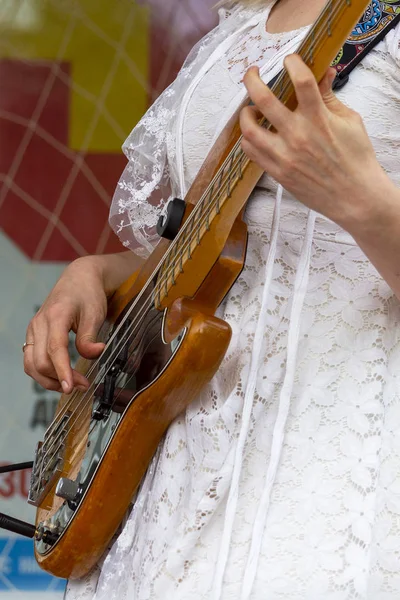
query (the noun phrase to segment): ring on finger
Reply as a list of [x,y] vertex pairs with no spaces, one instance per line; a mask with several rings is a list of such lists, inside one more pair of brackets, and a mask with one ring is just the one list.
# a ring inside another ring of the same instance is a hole
[[34,344],[34,342],[25,342],[22,347],[22,350],[24,353],[28,345],[29,346],[33,346]]

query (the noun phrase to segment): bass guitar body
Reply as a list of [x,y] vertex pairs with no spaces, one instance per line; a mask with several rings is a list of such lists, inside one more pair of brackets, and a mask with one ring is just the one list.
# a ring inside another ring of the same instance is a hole
[[[145,311],[146,295],[142,298],[114,340],[114,347],[119,344],[134,320],[140,318],[139,326],[117,358],[113,360],[116,372],[110,374],[109,358],[113,353],[113,345],[102,355],[97,372],[90,374],[90,381],[97,382],[94,393],[76,395],[72,403],[68,397],[62,397],[58,412],[63,417],[38,448],[32,479],[31,502],[38,504],[35,547],[36,559],[42,568],[58,577],[78,578],[88,573],[101,557],[123,518],[154,454],[168,426],[188,405],[216,372],[227,350],[231,336],[229,324],[214,316],[214,311],[242,269],[246,251],[247,227],[239,219],[222,253],[202,286],[193,298],[177,298],[171,306],[162,310],[153,307]],[[147,273],[142,272],[135,280],[126,283],[111,301],[108,320],[101,333],[101,339],[111,337],[135,302],[141,289],[140,282]],[[82,361],[80,371],[87,372],[91,365]],[[163,249],[159,248],[151,258],[152,263]],[[148,264],[145,271],[153,266]]]

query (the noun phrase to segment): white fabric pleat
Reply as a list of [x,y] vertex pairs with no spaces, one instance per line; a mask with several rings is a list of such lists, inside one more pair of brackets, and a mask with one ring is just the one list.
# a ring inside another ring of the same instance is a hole
[[280,214],[283,188],[279,185],[276,200],[271,235],[271,242],[265,272],[265,280],[261,307],[256,329],[256,334],[252,351],[249,376],[245,392],[242,420],[236,451],[231,484],[226,509],[223,532],[220,547],[219,556],[214,575],[213,588],[213,600],[220,600],[221,596],[224,576],[229,554],[234,520],[236,512],[238,499],[240,475],[242,470],[244,450],[249,428],[257,379],[257,375],[267,318],[267,305],[271,286],[276,255],[280,221]]
[[306,233],[296,274],[288,335],[286,372],[282,388],[280,393],[278,415],[275,423],[272,440],[271,455],[264,487],[253,528],[252,541],[242,587],[241,600],[249,600],[255,580],[264,532],[270,504],[272,490],[276,479],[284,442],[284,438],[294,383],[300,331],[301,317],[308,285],[312,250],[312,246],[316,215],[315,211],[309,211]]

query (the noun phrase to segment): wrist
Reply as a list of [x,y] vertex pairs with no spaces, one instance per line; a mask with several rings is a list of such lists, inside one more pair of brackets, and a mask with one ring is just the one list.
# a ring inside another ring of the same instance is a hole
[[102,285],[107,297],[111,296],[114,292],[117,286],[117,282],[115,281],[115,277],[113,271],[113,267],[114,261],[112,258],[113,255],[96,255],[88,257],[91,263],[94,273],[101,279]]
[[97,271],[102,279],[104,289],[107,297],[111,297],[118,288],[136,271],[142,266],[143,262],[140,258],[131,251],[124,252],[107,255],[103,255],[93,256],[94,267]]
[[79,258],[72,262],[68,267],[69,271],[73,273],[84,274],[85,277],[99,282],[107,297],[110,297],[127,278],[138,268],[137,263],[140,259],[134,255],[131,251],[105,255],[91,255]]
[[377,237],[384,236],[395,224],[396,228],[400,222],[400,190],[389,178],[383,170],[379,167],[379,171],[373,179],[373,185],[365,186],[358,186],[357,192],[349,195],[352,200],[352,210],[349,211],[341,225],[345,229],[358,241],[369,241],[373,237]]

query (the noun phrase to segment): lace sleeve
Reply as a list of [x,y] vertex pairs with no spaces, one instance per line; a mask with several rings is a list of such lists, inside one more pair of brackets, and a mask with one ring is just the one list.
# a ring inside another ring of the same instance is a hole
[[177,173],[175,136],[177,115],[185,94],[194,78],[215,49],[235,31],[254,16],[254,10],[246,10],[241,7],[227,10],[223,8],[219,10],[219,24],[194,46],[176,79],[160,96],[133,130],[123,146],[128,162],[117,186],[110,212],[110,225],[119,237],[123,245],[129,248],[142,258],[147,258],[159,240],[156,230],[157,221],[171,198],[179,194]]
[[220,8],[219,13],[220,24],[195,45],[186,60],[177,78],[160,96],[133,130],[123,146],[123,150],[129,161],[117,185],[110,211],[110,224],[124,246],[129,248],[142,258],[147,258],[159,241],[156,231],[156,226],[160,216],[171,198],[179,193],[174,183],[176,179],[173,165],[170,160],[174,158],[174,125],[178,107],[184,93],[197,70],[215,47],[226,36],[226,31],[232,24],[223,25],[230,21],[231,12]]
[[146,114],[134,130],[124,145],[123,149],[129,161],[120,179],[115,192],[110,213],[110,224],[119,237],[124,246],[129,248],[142,258],[147,258],[159,240],[156,230],[157,221],[172,193],[167,159],[166,142],[167,133],[174,111],[173,107],[162,107],[163,97],[161,97]]

